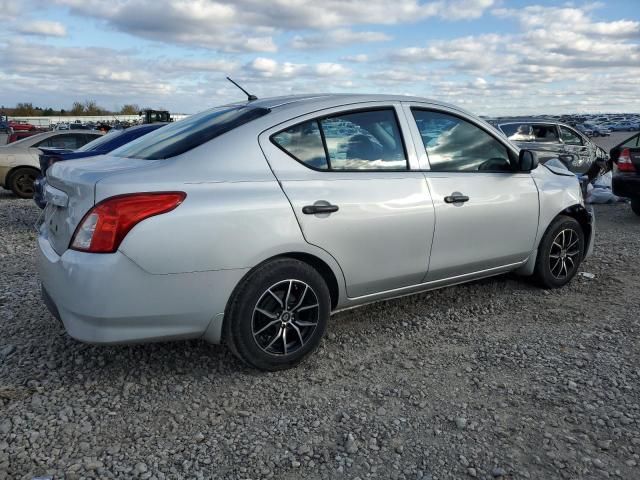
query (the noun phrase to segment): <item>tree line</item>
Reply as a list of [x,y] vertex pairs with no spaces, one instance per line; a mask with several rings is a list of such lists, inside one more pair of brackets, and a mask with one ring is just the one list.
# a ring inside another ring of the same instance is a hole
[[85,100],[84,102],[74,101],[69,109],[64,109],[56,110],[50,107],[43,108],[28,102],[18,103],[13,108],[4,106],[0,107],[0,112],[7,115],[14,116],[74,116],[89,115],[93,116],[106,115],[137,115],[141,110],[138,104],[126,104],[121,107],[119,111],[110,111],[98,105],[96,101],[92,100]]

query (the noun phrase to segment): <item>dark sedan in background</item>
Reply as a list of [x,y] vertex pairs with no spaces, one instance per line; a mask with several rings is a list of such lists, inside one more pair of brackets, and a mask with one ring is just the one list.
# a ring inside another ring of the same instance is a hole
[[610,154],[611,160],[616,166],[612,180],[612,188],[615,195],[631,199],[631,207],[634,213],[640,216],[640,132],[627,139],[611,149]]
[[107,154],[117,148],[151,132],[165,125],[165,123],[153,123],[128,128],[123,130],[112,130],[107,134],[91,142],[76,150],[52,149],[42,148],[39,157],[41,175],[35,180],[34,185],[35,193],[33,198],[35,202],[40,208],[44,209],[47,203],[44,197],[44,191],[46,184],[46,172],[50,166],[57,162],[77,159]]
[[596,178],[598,174],[608,169],[608,157],[605,151],[595,145],[587,136],[570,126],[557,122],[546,120],[529,119],[521,120],[510,120],[502,119],[497,122],[497,126],[507,137],[511,141],[515,143],[521,148],[535,150],[541,163],[551,159],[560,159],[572,173],[587,175],[590,181]]

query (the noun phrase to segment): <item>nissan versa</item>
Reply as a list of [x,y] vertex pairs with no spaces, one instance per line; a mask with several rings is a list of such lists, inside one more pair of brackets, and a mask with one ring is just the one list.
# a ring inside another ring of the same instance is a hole
[[454,106],[420,98],[374,95],[321,95],[272,98],[217,107],[154,131],[102,157],[55,163],[49,170],[44,219],[39,228],[39,267],[44,301],[73,337],[85,342],[114,343],[200,338],[214,343],[225,342],[238,357],[251,366],[271,371],[296,365],[320,344],[330,313],[363,304],[512,271],[535,278],[544,288],[558,288],[569,282],[593,247],[594,217],[585,208],[577,178],[567,170],[539,165],[533,152],[518,149],[487,123]]

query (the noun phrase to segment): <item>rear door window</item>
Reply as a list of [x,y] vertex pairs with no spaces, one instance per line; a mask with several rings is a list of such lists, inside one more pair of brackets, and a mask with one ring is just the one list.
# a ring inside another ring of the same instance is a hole
[[294,158],[307,166],[315,169],[340,171],[407,170],[407,157],[397,119],[393,107],[373,110],[351,112],[328,116],[302,123],[275,134],[271,138],[272,142]]
[[336,170],[407,170],[407,160],[398,123],[393,109],[383,109],[381,110],[349,113],[322,119],[320,123],[324,136],[331,169]]

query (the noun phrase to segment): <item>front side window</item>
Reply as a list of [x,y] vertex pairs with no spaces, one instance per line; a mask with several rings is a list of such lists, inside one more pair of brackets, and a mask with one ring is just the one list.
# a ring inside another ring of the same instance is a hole
[[354,112],[320,118],[302,123],[275,134],[271,138],[274,143],[297,160],[312,168],[324,170],[407,170],[407,160],[399,126],[393,108]]
[[450,114],[425,110],[411,109],[424,144],[432,171],[459,171],[463,172],[482,171],[512,171],[512,168],[507,147],[491,135],[477,126]]
[[78,134],[73,134],[69,135],[58,135],[52,136],[34,145],[36,147],[54,148],[67,149],[74,149],[78,148],[84,144],[84,137]]
[[113,151],[112,155],[121,157],[153,160],[170,158],[182,154],[240,126],[269,113],[269,109],[244,105],[240,106],[236,105],[211,109],[188,117],[183,120],[170,124],[141,137]]
[[575,132],[565,127],[560,126],[561,137],[564,143],[568,145],[583,145],[583,142],[580,136]]

